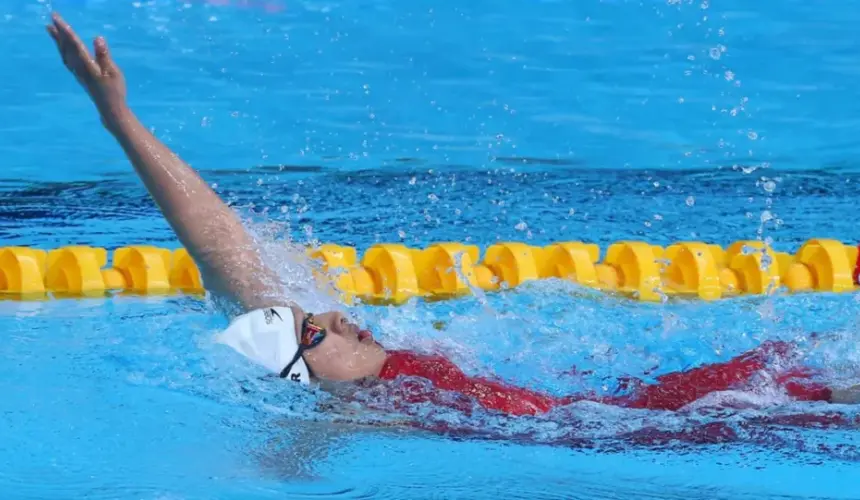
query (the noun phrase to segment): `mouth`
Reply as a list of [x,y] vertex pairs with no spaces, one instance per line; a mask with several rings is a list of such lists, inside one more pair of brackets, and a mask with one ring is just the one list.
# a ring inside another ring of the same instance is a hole
[[357,334],[358,339],[360,343],[371,342],[373,342],[373,336],[371,332],[367,330],[360,330]]

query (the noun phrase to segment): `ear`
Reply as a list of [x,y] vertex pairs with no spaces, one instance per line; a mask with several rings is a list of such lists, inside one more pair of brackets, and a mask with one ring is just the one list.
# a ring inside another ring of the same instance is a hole
[[306,314],[302,308],[295,304],[291,304],[287,307],[289,307],[293,314],[296,335],[298,343],[301,343],[302,327],[304,319]]

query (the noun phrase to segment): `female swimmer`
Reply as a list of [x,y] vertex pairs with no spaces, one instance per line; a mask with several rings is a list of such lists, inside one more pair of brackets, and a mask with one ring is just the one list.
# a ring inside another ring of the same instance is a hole
[[[107,130],[114,136],[177,236],[199,266],[206,289],[218,302],[228,304],[232,321],[219,340],[278,375],[307,385],[312,380],[345,381],[392,380],[402,376],[405,401],[438,400],[439,391],[454,392],[489,409],[513,415],[541,414],[557,406],[584,399],[637,408],[676,410],[707,394],[747,386],[755,375],[766,371],[788,395],[797,399],[847,403],[860,402],[860,388],[837,390],[812,381],[812,373],[804,370],[770,370],[775,358],[791,357],[791,344],[771,342],[728,362],[662,376],[655,385],[637,387],[628,395],[616,397],[579,396],[555,397],[480,377],[469,377],[445,357],[401,351],[386,351],[369,332],[348,321],[345,316],[335,311],[313,315],[285,298],[278,276],[265,265],[252,239],[236,215],[192,168],[152,135],[127,106],[124,76],[111,56],[104,38],[95,39],[93,57],[71,27],[56,13],[47,28],[65,64],[91,98]],[[409,388],[414,376],[429,380],[434,389],[428,392]]]

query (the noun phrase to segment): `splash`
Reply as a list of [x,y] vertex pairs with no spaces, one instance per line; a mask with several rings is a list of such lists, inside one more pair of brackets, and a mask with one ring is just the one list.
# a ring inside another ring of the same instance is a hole
[[[389,348],[444,354],[469,375],[494,378],[556,396],[587,393],[613,394],[623,389],[625,379],[651,383],[664,374],[726,360],[770,340],[786,340],[799,346],[799,363],[815,368],[831,385],[839,387],[860,383],[854,323],[860,314],[860,303],[845,295],[749,297],[709,303],[669,299],[659,304],[647,304],[604,295],[561,280],[546,280],[494,293],[480,293],[440,303],[415,299],[402,306],[388,307],[341,304],[326,281],[313,278],[321,269],[307,258],[306,246],[316,244],[316,228],[303,221],[304,200],[296,198],[297,217],[291,218],[290,209],[278,211],[287,221],[274,221],[268,213],[248,220],[268,262],[281,276],[287,297],[312,310],[346,310],[375,333],[376,338]],[[484,410],[476,402],[455,394],[442,394],[439,402],[407,402],[386,384],[329,385],[308,395],[278,394],[268,383],[243,382],[246,392],[236,397],[264,413],[284,417],[429,432],[455,439],[481,439],[612,450],[646,447],[688,448],[717,444],[820,453],[842,460],[857,460],[860,450],[852,440],[842,446],[821,446],[819,433],[832,434],[835,441],[860,425],[854,408],[794,402],[767,378],[748,390],[713,393],[675,412],[630,409],[583,401],[558,408],[538,417],[510,417]]]
[[[286,10],[286,3],[278,0],[194,0],[195,2],[213,6],[224,7],[234,7],[244,9],[258,9],[270,13],[276,13]],[[182,3],[189,4],[191,0],[183,0]]]
[[[731,300],[708,304],[671,301],[656,305],[607,297],[557,279],[525,285],[518,289],[436,303],[414,300],[401,307],[356,306],[349,308],[373,329],[386,347],[444,354],[469,374],[500,378],[514,384],[556,395],[586,393],[611,394],[623,389],[623,380],[636,379],[648,384],[663,374],[728,359],[767,340],[784,339],[799,345],[799,363],[818,369],[835,387],[860,383],[852,320],[859,311],[857,302],[843,296],[798,296]],[[839,434],[858,429],[860,418],[853,407],[794,402],[766,377],[749,390],[712,393],[676,412],[629,409],[581,400],[537,417],[510,417],[482,409],[476,402],[452,393],[441,394],[436,402],[408,402],[388,384],[352,384],[327,387],[289,415],[343,423],[428,431],[455,439],[496,440],[613,451],[637,447],[686,448],[717,444],[752,446],[785,452],[793,450],[853,461],[860,459],[860,446],[853,441],[830,446],[812,431]],[[271,221],[254,229],[293,296],[305,304],[336,309],[346,308],[317,285],[301,244],[277,241],[272,235],[290,232]],[[267,386],[249,388],[267,394],[262,411],[281,412],[280,403],[296,409],[294,399],[272,399]],[[812,325],[827,334],[813,333]],[[769,314],[760,314],[765,304]],[[427,381],[411,380],[419,386]]]

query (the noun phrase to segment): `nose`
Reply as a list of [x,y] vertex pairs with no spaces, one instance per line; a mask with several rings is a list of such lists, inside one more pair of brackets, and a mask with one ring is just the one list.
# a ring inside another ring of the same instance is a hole
[[357,335],[360,329],[358,325],[347,320],[345,320],[345,327],[346,329],[350,334]]
[[358,332],[358,326],[350,321],[345,315],[341,313],[337,313],[334,319],[335,324],[333,325],[339,333],[344,334],[354,334]]

